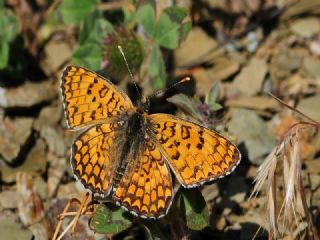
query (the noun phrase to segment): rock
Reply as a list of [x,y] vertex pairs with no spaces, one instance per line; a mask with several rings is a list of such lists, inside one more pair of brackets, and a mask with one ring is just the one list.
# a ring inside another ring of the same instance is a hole
[[317,56],[320,56],[320,41],[314,40],[315,41],[311,41],[309,44],[309,48],[312,53],[313,54]]
[[240,107],[253,109],[260,110],[271,110],[275,111],[280,109],[280,105],[279,104],[275,99],[269,97],[261,96],[252,96],[254,97],[246,96],[240,96],[239,98],[227,100],[226,105],[226,106],[231,107]]
[[320,158],[315,158],[317,159],[307,160],[303,163],[306,165],[306,170],[308,173],[309,174],[318,174],[320,171]]
[[192,65],[198,63],[203,63],[203,58],[207,56],[211,52],[218,48],[218,43],[214,39],[210,37],[199,27],[194,27],[190,32],[186,40],[182,42],[179,48],[175,52],[175,62],[177,66],[185,66]]
[[71,58],[73,51],[72,47],[65,41],[61,41],[61,39],[57,40],[51,38],[51,40],[45,45],[44,50],[44,54],[45,56],[44,61],[41,61],[41,66],[44,71],[47,75],[51,75],[57,71],[64,64]]
[[38,139],[35,145],[31,150],[28,155],[25,161],[20,166],[12,168],[7,166],[3,166],[1,169],[2,176],[2,180],[7,183],[9,183],[14,182],[16,178],[16,174],[19,172],[26,172],[31,174],[35,174],[36,172],[41,173],[45,172],[47,160],[46,162],[46,146],[45,142],[41,139]]
[[[213,202],[219,195],[219,190],[217,185],[215,184],[212,184],[208,185],[204,185],[204,186],[201,192],[202,192],[202,194],[207,203]],[[211,204],[208,204],[209,209],[210,208],[212,207]]]
[[22,146],[26,143],[30,136],[32,131],[31,126],[32,128],[33,119],[29,118],[18,118],[14,120],[7,118],[0,123],[0,154],[3,158],[5,160],[9,163],[14,163],[14,161],[18,155]]
[[312,77],[315,78],[320,78],[320,60],[318,58],[312,57],[306,57],[303,62],[303,67],[306,73]]
[[53,154],[49,154],[48,159],[50,163],[50,166],[48,170],[48,179],[47,183],[48,195],[50,198],[55,195],[56,192],[58,187],[61,183],[61,179],[65,173],[66,172],[66,168],[70,169],[71,167],[69,161],[64,157],[58,157]]
[[268,67],[265,61],[261,59],[254,59],[256,58],[252,59],[248,65],[241,70],[240,74],[236,77],[234,81],[234,85],[239,89],[241,93],[248,96],[252,96],[256,94],[261,90],[262,84],[267,72],[268,68]]
[[41,129],[40,131],[40,135],[44,138],[48,145],[50,151],[54,152],[56,155],[60,156],[64,156],[66,151],[65,144],[63,139],[57,132],[54,128],[48,125],[44,125]]
[[314,96],[302,99],[299,103],[297,107],[297,109],[309,117],[317,121],[320,121],[320,113],[319,108],[320,98],[320,94]]
[[207,71],[203,68],[197,68],[192,71],[192,75],[195,79],[196,84],[197,92],[199,95],[204,96],[208,93],[212,85],[212,80],[210,77],[210,76]]
[[29,240],[33,239],[32,233],[27,229],[22,227],[15,219],[17,218],[13,215],[10,215],[0,214],[0,227],[1,239],[20,240]]
[[18,203],[20,196],[17,192],[18,191],[11,190],[8,190],[0,192],[0,209],[3,208],[12,209],[17,208],[18,204]]
[[[71,183],[64,184],[59,186],[57,194],[57,198],[59,199],[60,198],[81,198],[84,194],[86,191],[80,182],[69,182]],[[81,188],[81,190],[80,191],[77,189]]]
[[243,193],[238,193],[234,195],[229,199],[233,201],[234,201],[240,204],[241,203],[244,201],[247,193],[245,192],[241,192]]
[[47,199],[48,195],[48,188],[47,184],[44,179],[40,176],[38,176],[34,178],[33,181],[35,192],[39,195],[42,200],[43,200]]
[[230,123],[229,129],[237,138],[239,143],[243,141],[245,145],[248,152],[248,156],[249,160],[254,164],[259,165],[263,162],[265,156],[271,152],[274,147],[276,143],[276,138],[266,123],[253,111],[248,110],[244,109],[236,109],[233,113],[231,122]]
[[303,51],[299,51],[295,49],[283,49],[273,57],[269,67],[270,69],[270,73],[271,79],[274,83],[278,83],[280,79],[281,80],[286,79],[291,75],[293,71],[297,70],[301,66],[303,59],[307,53]]
[[222,61],[217,64],[209,70],[208,69],[208,73],[211,79],[214,80],[221,81],[227,79],[239,71],[240,67],[240,64],[237,62],[229,60],[225,60],[223,61]]
[[29,230],[33,233],[34,237],[35,240],[41,239],[45,240],[50,239],[49,236],[52,230],[50,227],[52,228],[54,227],[49,225],[48,219],[44,219],[41,221],[36,223],[29,226]]
[[34,124],[34,128],[39,131],[40,131],[42,126],[45,125],[49,125],[53,126],[57,124],[61,118],[63,114],[63,110],[62,103],[61,103],[57,106],[52,106],[44,107],[40,112],[39,117],[35,120]]
[[38,83],[28,82],[18,87],[8,89],[0,87],[0,107],[8,108],[17,107],[29,107],[52,99],[56,96],[58,92],[58,88],[50,81],[45,81]]
[[308,17],[310,18],[305,18],[299,19],[290,24],[290,30],[295,34],[301,37],[308,38],[309,38],[316,34],[320,32],[320,22],[318,18],[312,17]]

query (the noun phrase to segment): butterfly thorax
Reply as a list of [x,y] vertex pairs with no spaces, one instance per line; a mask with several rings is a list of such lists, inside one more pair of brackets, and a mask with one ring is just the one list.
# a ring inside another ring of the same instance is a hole
[[116,151],[119,151],[119,155],[118,164],[113,180],[113,188],[116,189],[123,176],[125,173],[127,166],[131,159],[136,160],[139,154],[139,152],[143,143],[145,134],[145,130],[144,118],[143,113],[137,111],[133,113],[128,117],[127,124],[124,125],[124,129],[122,130],[122,134],[124,134],[124,139],[125,139]]

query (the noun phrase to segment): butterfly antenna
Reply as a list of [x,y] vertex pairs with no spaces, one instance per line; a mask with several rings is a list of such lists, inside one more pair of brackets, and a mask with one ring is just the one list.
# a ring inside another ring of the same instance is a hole
[[152,95],[147,98],[151,98],[160,94],[167,91],[168,90],[172,88],[181,83],[191,80],[190,77],[184,77],[184,78],[168,87],[164,89],[158,91]]
[[141,99],[141,94],[136,83],[135,83],[133,75],[131,71],[128,63],[122,48],[119,44],[118,47],[118,48],[123,57],[124,60],[128,71],[130,75],[131,79],[133,82],[135,86],[136,90],[140,97]]

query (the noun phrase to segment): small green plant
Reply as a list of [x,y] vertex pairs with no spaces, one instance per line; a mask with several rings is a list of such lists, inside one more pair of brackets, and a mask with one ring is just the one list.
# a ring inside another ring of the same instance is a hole
[[6,68],[8,64],[9,59],[10,47],[10,43],[15,39],[19,32],[19,23],[16,17],[11,11],[11,10],[5,8],[4,6],[4,2],[0,0],[0,26],[1,30],[0,35],[0,70]]
[[[157,19],[155,8],[149,1],[137,8],[132,4],[130,5],[135,11],[128,11],[124,5],[123,9],[124,21],[118,26],[113,26],[109,21],[104,18],[103,14],[97,7],[100,1],[96,0],[89,3],[82,4],[75,0],[66,0],[59,7],[60,16],[66,24],[78,25],[80,28],[79,43],[79,47],[74,53],[72,59],[74,64],[89,68],[94,71],[106,69],[109,74],[119,80],[128,72],[124,65],[123,58],[117,48],[118,45],[121,45],[126,55],[130,67],[138,74],[142,61],[146,61],[147,66],[147,74],[151,79],[152,86],[156,89],[160,89],[165,86],[166,76],[166,71],[161,48],[174,49],[185,39],[191,28],[191,21],[187,20],[187,13],[185,9],[174,6],[165,9]],[[142,32],[136,33],[137,27],[143,28]]]
[[163,88],[164,86],[166,76],[165,73],[165,67],[161,53],[160,46],[168,49],[174,49],[178,47],[180,42],[184,40],[188,34],[191,28],[191,21],[185,21],[187,16],[187,12],[183,9],[178,7],[170,7],[165,9],[161,14],[158,21],[156,21],[155,8],[150,4],[146,4],[141,6],[138,10],[137,15],[138,20],[144,28],[150,39],[149,39],[151,51],[151,54],[149,62],[149,75],[153,78],[154,82],[153,81],[155,89]]
[[[201,193],[198,189],[190,189],[188,190],[180,188],[177,193],[172,208],[167,215],[162,219],[154,220],[140,219],[136,218],[121,208],[109,202],[99,204],[94,212],[94,213],[90,222],[90,226],[95,232],[103,234],[115,234],[128,229],[131,227],[133,222],[140,224],[141,227],[145,229],[149,239],[170,239],[172,234],[178,234],[180,239],[187,232],[187,228],[193,230],[201,230],[209,225],[209,213],[204,199]],[[170,233],[161,231],[161,226],[165,223],[175,229],[175,233]]]
[[197,97],[192,98],[184,94],[178,94],[166,99],[170,102],[174,104],[181,110],[201,123],[206,125],[207,127],[212,128],[215,120],[215,112],[221,109],[222,107],[217,101],[218,96],[219,92],[219,88],[218,85],[214,84],[208,93],[205,97],[204,102],[200,101]]

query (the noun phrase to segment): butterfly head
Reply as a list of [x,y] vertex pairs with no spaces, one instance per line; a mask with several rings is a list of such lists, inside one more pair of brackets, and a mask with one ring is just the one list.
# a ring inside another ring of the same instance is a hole
[[142,95],[140,101],[138,102],[137,111],[137,112],[142,113],[148,113],[148,112],[150,108],[150,102],[149,98]]

